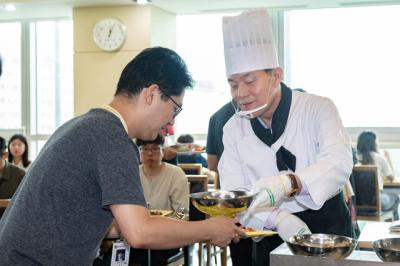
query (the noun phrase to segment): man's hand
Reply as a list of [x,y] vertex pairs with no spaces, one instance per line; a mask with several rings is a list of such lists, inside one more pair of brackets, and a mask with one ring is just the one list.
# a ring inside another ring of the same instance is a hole
[[237,243],[241,236],[245,236],[245,232],[241,228],[237,226],[238,220],[236,219],[226,217],[222,216],[214,217],[207,220],[208,225],[207,226],[208,229],[211,229],[210,242],[211,244],[216,245],[220,247],[225,247],[231,243],[231,241]]
[[227,246],[232,241],[237,242],[240,236],[246,234],[236,224],[239,220],[226,217],[217,217],[205,220],[189,222],[163,217],[150,217],[148,210],[144,206],[129,204],[115,204],[109,206],[117,223],[121,233],[130,246],[136,248],[149,249],[169,249],[187,245],[201,241],[209,241],[213,244],[223,247]]
[[262,220],[259,213],[259,209],[265,209],[269,207],[272,209],[280,201],[285,197],[289,196],[292,190],[291,185],[289,178],[286,175],[274,176],[263,178],[254,183],[250,192],[255,195],[253,200],[246,212],[238,216],[240,220],[241,224],[255,228],[259,230],[263,230],[265,224],[265,220]]
[[275,176],[263,178],[254,183],[251,190],[252,193],[257,194],[251,205],[248,211],[252,211],[257,208],[266,207],[271,207],[276,206],[279,201],[286,197],[290,196],[292,189],[291,182],[288,176],[285,175]]
[[275,228],[279,235],[284,241],[288,241],[290,237],[295,235],[312,234],[308,227],[301,219],[285,210],[275,209],[270,215],[267,220],[267,224],[273,228]]
[[266,224],[265,217],[263,214],[264,213],[253,213],[250,211],[246,211],[236,215],[240,222],[240,224],[244,225],[244,226],[253,228],[257,230],[264,230],[265,224]]

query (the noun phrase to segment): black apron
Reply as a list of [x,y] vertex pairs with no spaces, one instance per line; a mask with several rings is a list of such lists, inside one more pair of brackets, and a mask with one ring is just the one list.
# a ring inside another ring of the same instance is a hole
[[[351,220],[351,217],[343,196],[342,192],[325,202],[321,209],[317,210],[308,210],[292,214],[294,214],[307,224],[312,233],[319,233],[334,234],[354,237],[354,231]],[[254,132],[260,140],[270,147],[282,134],[286,126],[292,100],[292,92],[285,84],[281,83],[282,98],[272,118],[271,130],[265,128],[257,118],[251,119],[252,128]],[[282,239],[277,235],[269,237],[265,237],[262,241],[253,243],[252,260],[252,266],[262,266],[269,265],[269,253],[283,243]],[[296,166],[296,156],[292,154],[289,150],[282,146],[276,153],[276,163],[279,171],[290,170],[295,172]]]

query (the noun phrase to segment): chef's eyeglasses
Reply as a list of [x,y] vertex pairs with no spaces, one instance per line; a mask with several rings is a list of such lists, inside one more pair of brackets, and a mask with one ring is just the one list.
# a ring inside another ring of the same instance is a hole
[[162,87],[158,86],[161,92],[169,99],[175,104],[173,112],[173,118],[174,118],[183,110],[182,106],[178,104],[175,100],[162,89],[160,88]]
[[153,147],[149,148],[141,147],[139,148],[141,152],[145,152],[147,153],[151,151],[153,153],[157,153],[161,151],[161,147]]

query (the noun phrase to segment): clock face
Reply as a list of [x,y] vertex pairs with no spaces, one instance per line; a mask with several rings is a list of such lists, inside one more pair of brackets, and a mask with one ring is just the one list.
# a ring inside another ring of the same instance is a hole
[[101,49],[109,52],[118,50],[123,44],[126,38],[126,28],[124,24],[119,20],[115,18],[107,18],[98,22],[95,26],[93,30],[93,39],[96,45]]

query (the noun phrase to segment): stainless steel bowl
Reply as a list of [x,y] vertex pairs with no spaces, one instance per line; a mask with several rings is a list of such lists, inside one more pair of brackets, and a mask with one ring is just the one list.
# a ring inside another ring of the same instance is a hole
[[373,244],[373,248],[378,257],[383,261],[388,262],[400,262],[400,238],[385,238],[387,239],[382,239],[374,241]]
[[190,194],[191,201],[196,208],[200,211],[207,214],[214,216],[219,215],[232,216],[235,214],[246,210],[252,202],[254,195],[248,192],[242,191],[230,191],[216,190],[218,191],[202,192],[194,193]]
[[293,236],[286,242],[292,253],[296,255],[313,256],[325,257],[340,258],[345,258],[351,254],[357,244],[357,240],[347,237],[338,235],[328,234],[307,234],[305,235]]

